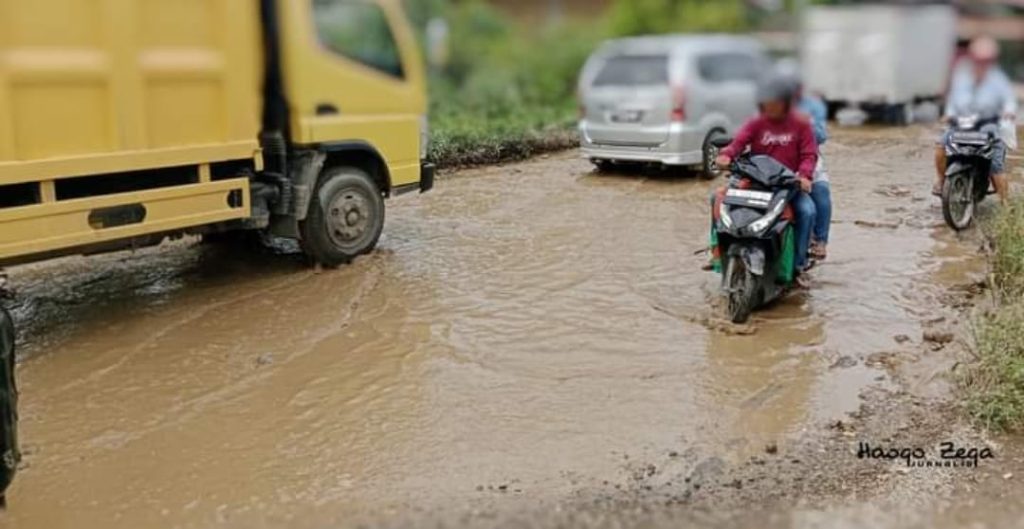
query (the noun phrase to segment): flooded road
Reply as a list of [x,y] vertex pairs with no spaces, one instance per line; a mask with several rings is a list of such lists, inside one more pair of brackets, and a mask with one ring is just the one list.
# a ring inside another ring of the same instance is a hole
[[46,263],[10,270],[22,332],[20,375],[25,466],[9,493],[10,510],[0,518],[0,527],[77,528],[313,525],[450,509],[468,511],[497,502],[557,501],[586,491],[627,489],[656,459],[658,476],[689,472],[707,461],[731,463],[811,434],[860,407],[865,391],[893,389],[891,374],[865,358],[897,347],[893,337],[921,337],[922,321],[955,315],[942,301],[948,287],[985,277],[977,238],[953,236],[942,224],[938,205],[927,197],[932,131],[918,129],[844,132],[827,147],[836,211],[829,260],[813,272],[814,286],[756,314],[752,329],[722,325],[714,275],[699,271],[707,230],[707,194],[719,182],[657,175],[598,175],[572,152],[521,164],[462,172],[441,181],[435,193],[393,201],[379,251],[339,270],[315,273],[291,256],[266,257],[182,241],[156,250]]

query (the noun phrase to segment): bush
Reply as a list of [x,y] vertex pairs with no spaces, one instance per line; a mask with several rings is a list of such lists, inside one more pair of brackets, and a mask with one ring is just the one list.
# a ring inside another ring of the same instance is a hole
[[994,314],[983,319],[978,326],[977,341],[979,361],[970,371],[966,381],[970,389],[969,408],[973,415],[987,427],[1000,430],[1016,430],[1024,427],[1024,303],[1018,302],[1011,305],[1002,307]]
[[588,56],[606,36],[685,31],[730,31],[745,28],[743,0],[620,0],[614,4],[607,20],[602,23],[572,24],[536,29],[516,27],[482,0],[413,0],[407,2],[407,8],[416,25],[423,28],[432,17],[444,16],[450,30],[448,62],[443,68],[432,70],[430,104],[432,143],[428,157],[441,167],[461,166],[521,159],[548,150],[569,148],[579,143],[572,130],[576,115],[576,86],[579,72]]
[[704,0],[620,0],[615,3],[609,16],[609,31],[614,36],[628,36],[659,33],[694,32],[734,32],[744,30],[747,26],[746,11],[742,0],[717,0],[713,2]]
[[510,25],[483,3],[468,1],[443,11],[452,30],[450,62],[443,70],[433,72],[431,82],[431,117],[432,137],[428,158],[441,167],[463,166],[522,159],[546,151],[569,148],[578,144],[573,128],[576,114],[575,87],[579,70],[600,37],[585,26],[565,25],[535,33],[525,32]]
[[992,258],[995,281],[1000,290],[1001,296],[1006,299],[1011,299],[1024,297],[1024,199],[1017,199],[1007,207],[1003,208],[987,228],[989,236],[995,251]]
[[1003,430],[1024,430],[1024,199],[1018,198],[999,211],[995,218],[984,226],[993,247],[991,258],[995,289],[1002,303],[991,313],[978,319],[976,323],[976,341],[978,361],[968,369],[964,382],[969,395],[968,404],[971,414],[988,427]]

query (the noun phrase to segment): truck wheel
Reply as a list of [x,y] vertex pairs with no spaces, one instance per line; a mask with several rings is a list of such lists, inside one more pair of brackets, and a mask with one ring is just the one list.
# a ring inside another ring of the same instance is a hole
[[15,379],[15,332],[12,319],[6,309],[0,308],[0,505],[5,505],[5,492],[14,477],[20,457],[17,440],[17,406],[18,394]]
[[893,106],[892,111],[894,123],[899,126],[908,126],[914,124],[915,112],[913,103],[907,102],[908,103],[898,104]]
[[375,181],[362,169],[349,166],[339,166],[326,169],[319,177],[315,191],[311,200],[307,217],[301,226],[302,245],[304,250],[315,262],[327,267],[335,267],[349,262],[357,256],[370,252],[376,245],[383,229],[385,214],[383,197]]

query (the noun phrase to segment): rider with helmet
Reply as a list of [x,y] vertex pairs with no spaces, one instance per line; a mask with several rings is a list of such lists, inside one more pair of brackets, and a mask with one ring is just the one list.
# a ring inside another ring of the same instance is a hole
[[793,108],[794,93],[792,83],[777,75],[773,75],[760,84],[758,91],[759,115],[751,119],[740,128],[731,144],[722,150],[717,160],[718,167],[728,167],[734,158],[748,150],[753,154],[769,155],[800,176],[800,191],[791,203],[795,213],[796,269],[801,272],[809,268],[808,254],[811,234],[816,212],[810,193],[818,157],[818,148],[810,121]]

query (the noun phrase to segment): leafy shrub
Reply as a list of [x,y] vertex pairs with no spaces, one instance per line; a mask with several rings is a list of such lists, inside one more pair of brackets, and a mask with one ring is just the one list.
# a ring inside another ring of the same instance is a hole
[[964,380],[968,395],[969,408],[973,416],[989,427],[1004,430],[1024,430],[1024,199],[1017,198],[998,212],[993,220],[985,224],[985,229],[994,250],[991,257],[995,286],[1002,304],[976,321],[977,362],[970,366]]

